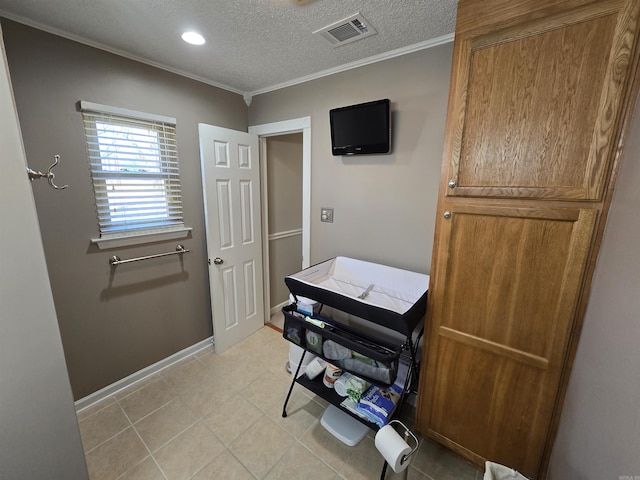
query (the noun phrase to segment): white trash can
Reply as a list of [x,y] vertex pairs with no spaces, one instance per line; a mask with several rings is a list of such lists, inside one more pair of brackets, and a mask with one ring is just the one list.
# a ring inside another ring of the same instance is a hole
[[[298,376],[300,376],[305,373],[306,367],[316,356],[308,352],[305,353],[304,349],[290,342],[289,349],[289,359],[286,366],[287,371],[294,375],[299,365],[302,360],[302,364]],[[303,353],[304,355],[304,359],[302,359]]]
[[484,475],[483,480],[529,480],[515,470],[499,464],[487,461],[485,464],[485,471]]

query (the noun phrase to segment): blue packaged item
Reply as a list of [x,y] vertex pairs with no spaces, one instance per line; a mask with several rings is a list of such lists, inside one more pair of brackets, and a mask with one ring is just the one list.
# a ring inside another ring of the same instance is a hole
[[367,390],[358,403],[357,411],[379,426],[382,427],[387,424],[397,405],[402,395],[402,387],[396,384],[394,384],[389,387],[384,388],[376,386],[373,386]]

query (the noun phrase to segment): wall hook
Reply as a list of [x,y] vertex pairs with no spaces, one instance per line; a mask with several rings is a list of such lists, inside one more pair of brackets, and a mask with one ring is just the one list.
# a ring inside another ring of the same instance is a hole
[[60,155],[54,155],[54,162],[48,169],[47,173],[43,173],[32,169],[27,166],[27,173],[30,180],[32,181],[39,178],[47,178],[49,185],[55,189],[60,190],[68,188],[68,185],[59,186],[55,185],[53,181],[55,177],[55,175],[52,170],[59,164],[60,159]]

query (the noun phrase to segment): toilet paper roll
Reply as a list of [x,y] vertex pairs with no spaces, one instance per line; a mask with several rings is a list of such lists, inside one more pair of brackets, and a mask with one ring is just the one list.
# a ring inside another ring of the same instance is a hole
[[396,473],[402,472],[408,465],[409,461],[402,463],[402,458],[411,452],[411,448],[402,438],[391,425],[386,425],[379,430],[375,436],[375,446],[387,462]]

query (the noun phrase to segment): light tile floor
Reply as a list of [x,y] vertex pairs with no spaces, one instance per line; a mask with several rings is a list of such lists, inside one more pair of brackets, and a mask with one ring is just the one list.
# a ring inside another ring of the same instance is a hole
[[[321,426],[319,420],[327,404],[299,385],[295,386],[287,410],[288,418],[281,417],[282,407],[292,377],[285,370],[290,344],[274,329],[265,327],[221,355],[206,349],[79,413],[79,423],[91,480],[157,480],[258,479],[351,480],[380,478],[383,460],[375,448],[373,431],[353,448],[344,445]],[[483,473],[429,440],[423,440],[409,470],[409,480],[480,480]],[[403,478],[388,469],[387,479]]]

